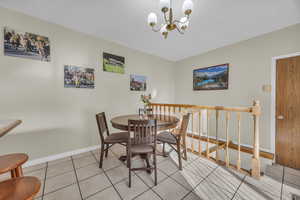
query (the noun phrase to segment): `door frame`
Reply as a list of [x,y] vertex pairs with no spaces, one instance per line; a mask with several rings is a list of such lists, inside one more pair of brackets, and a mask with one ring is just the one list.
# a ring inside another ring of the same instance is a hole
[[[295,52],[297,53],[293,53],[285,55],[280,56],[272,57],[271,62],[271,110],[270,108],[271,114],[270,125],[271,125],[270,129],[271,143],[271,152],[275,154],[274,155],[276,154],[276,147],[275,149],[276,143],[276,61],[280,59],[292,57],[300,56],[300,52]],[[275,164],[276,160],[276,156],[274,156],[274,159],[273,161]]]

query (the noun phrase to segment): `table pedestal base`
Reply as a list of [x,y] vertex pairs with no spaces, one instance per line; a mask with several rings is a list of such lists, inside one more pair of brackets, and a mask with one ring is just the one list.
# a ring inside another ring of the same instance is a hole
[[[133,153],[132,158],[139,155],[140,156],[142,160],[146,161],[147,167],[148,168],[150,168],[150,164],[147,154],[134,154]],[[122,162],[126,162],[127,160],[127,156],[125,155],[121,156],[120,156],[119,160]],[[146,169],[147,173],[151,174],[152,172],[152,170],[147,170]]]

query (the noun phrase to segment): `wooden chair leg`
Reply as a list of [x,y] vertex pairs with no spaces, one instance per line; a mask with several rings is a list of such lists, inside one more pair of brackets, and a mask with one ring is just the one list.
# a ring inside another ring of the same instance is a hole
[[101,145],[100,159],[99,168],[102,168],[103,164],[104,148],[105,148],[104,144]]
[[127,161],[126,159],[127,164],[127,168],[129,168],[129,161],[130,163],[129,158],[129,154],[127,146],[126,148],[126,157]]
[[179,166],[179,170],[182,170],[182,163],[181,152],[181,148],[180,141],[177,141],[177,150],[178,158]]
[[131,155],[130,152],[128,157],[129,157],[128,161],[129,160],[128,164],[129,174],[129,188],[131,188]]
[[156,156],[156,152],[154,152],[153,155],[154,164],[154,168],[155,172],[154,170],[155,182],[155,187],[157,184],[157,167]]
[[163,156],[166,157],[167,157],[165,150],[165,142],[163,142]]
[[145,158],[147,166],[147,168],[148,168],[152,167],[150,165],[149,159],[149,155],[147,154]]
[[105,157],[106,157],[107,159],[108,155],[109,144],[106,145]]
[[153,159],[152,157],[153,163],[152,163],[154,167],[155,163],[156,159],[155,161],[156,157],[155,158],[156,154],[157,153],[154,154],[153,152]]
[[187,152],[186,141],[186,137],[187,136],[183,137],[183,154],[184,156],[183,155],[184,160],[187,160]]
[[145,161],[146,159],[147,169],[148,167],[147,171],[150,175],[152,173],[149,157],[150,159],[150,155],[148,154],[146,154]]

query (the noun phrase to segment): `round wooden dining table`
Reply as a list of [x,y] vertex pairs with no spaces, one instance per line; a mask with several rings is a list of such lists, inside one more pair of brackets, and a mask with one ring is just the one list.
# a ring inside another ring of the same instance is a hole
[[159,131],[171,129],[176,127],[179,120],[176,116],[164,115],[155,114],[147,115],[139,115],[136,114],[132,115],[128,115],[118,116],[111,119],[112,126],[117,129],[123,130],[124,131],[128,131],[128,120],[149,120],[156,119],[157,121],[157,130],[159,130]]

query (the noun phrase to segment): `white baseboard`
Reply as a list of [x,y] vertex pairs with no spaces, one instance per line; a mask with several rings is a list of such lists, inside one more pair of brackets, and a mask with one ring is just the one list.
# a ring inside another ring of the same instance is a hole
[[24,167],[27,167],[36,165],[55,160],[71,156],[83,153],[90,151],[92,151],[100,148],[100,145],[94,145],[96,146],[92,146],[85,148],[75,150],[62,153],[45,157],[32,160],[31,160],[24,164]]

